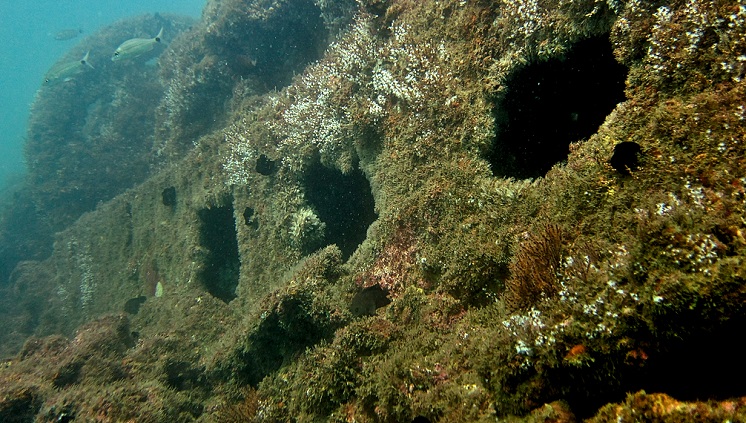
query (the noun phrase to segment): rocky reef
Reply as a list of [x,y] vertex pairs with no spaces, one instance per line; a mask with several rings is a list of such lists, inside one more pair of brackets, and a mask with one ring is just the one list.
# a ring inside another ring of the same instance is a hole
[[[155,166],[56,233],[49,257],[21,260],[3,288],[0,317],[9,330],[0,336],[6,358],[0,371],[0,418],[4,421],[309,421],[358,422],[595,421],[737,421],[746,419],[745,368],[737,341],[746,321],[746,216],[746,7],[734,1],[541,0],[359,0],[209,0],[201,21],[175,38],[155,60],[151,120],[132,130],[148,133],[148,147],[135,156]],[[43,166],[53,147],[38,145],[28,153]],[[95,168],[125,153],[112,150],[98,157]],[[32,122],[45,121],[45,112],[35,105]],[[92,92],[86,110],[98,101]],[[65,150],[72,161],[81,153]]]

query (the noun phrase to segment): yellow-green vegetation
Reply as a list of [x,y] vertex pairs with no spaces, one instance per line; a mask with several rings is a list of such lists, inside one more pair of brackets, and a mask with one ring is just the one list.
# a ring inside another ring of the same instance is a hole
[[[159,60],[157,122],[153,150],[163,168],[59,233],[50,258],[17,266],[7,298],[34,298],[7,307],[13,343],[30,332],[36,335],[0,372],[0,412],[50,420],[66,418],[151,421],[330,421],[335,422],[618,421],[630,418],[657,421],[743,420],[745,366],[736,346],[746,317],[745,258],[746,146],[746,7],[731,1],[495,0],[231,1],[209,2],[201,22],[170,45]],[[360,292],[374,292],[377,297],[357,307]],[[353,253],[345,240],[364,239]],[[335,216],[327,211],[351,209],[359,212]]]

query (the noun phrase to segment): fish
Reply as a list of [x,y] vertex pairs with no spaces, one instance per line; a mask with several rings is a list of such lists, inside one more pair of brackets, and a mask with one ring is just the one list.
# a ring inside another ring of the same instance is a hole
[[124,311],[128,313],[133,315],[138,313],[141,305],[147,300],[147,296],[141,295],[140,296],[132,298],[126,301],[124,307]]
[[157,43],[160,43],[163,33],[163,28],[163,26],[154,38],[134,38],[123,42],[115,51],[111,59],[113,62],[133,59],[152,50]]
[[366,288],[356,294],[353,298],[350,305],[350,310],[353,316],[357,317],[366,316],[372,316],[376,314],[376,309],[383,307],[392,302],[388,297],[389,291],[378,284]]
[[83,29],[63,29],[56,32],[53,36],[55,40],[62,41],[69,40],[77,37],[78,35],[83,33]]
[[72,77],[85,70],[86,66],[92,69],[96,69],[89,63],[89,52],[88,50],[82,59],[63,63],[55,65],[50,69],[44,79],[44,83],[50,85],[60,82],[65,82],[71,80]]

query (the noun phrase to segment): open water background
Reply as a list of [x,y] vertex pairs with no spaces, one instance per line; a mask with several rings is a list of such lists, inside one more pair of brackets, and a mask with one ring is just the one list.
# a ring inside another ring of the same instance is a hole
[[[0,202],[7,202],[7,192],[21,180],[25,171],[23,152],[23,147],[30,106],[47,70],[69,49],[86,36],[95,33],[98,29],[121,19],[147,13],[176,13],[198,18],[206,0],[0,0]],[[62,29],[83,29],[78,37],[65,41],[55,41],[54,34]]]

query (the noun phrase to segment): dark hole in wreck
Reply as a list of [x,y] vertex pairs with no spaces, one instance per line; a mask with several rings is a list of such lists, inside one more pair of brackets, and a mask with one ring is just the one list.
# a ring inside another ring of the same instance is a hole
[[608,36],[600,36],[579,41],[571,47],[565,57],[531,63],[515,71],[505,83],[506,91],[497,99],[494,109],[496,124],[495,142],[488,158],[495,176],[523,179],[543,176],[556,164],[567,159],[570,143],[592,136],[617,104],[625,100],[624,88],[628,69],[615,60]]
[[233,205],[227,205],[203,209],[198,211],[200,222],[200,243],[208,251],[200,278],[206,290],[212,295],[227,303],[236,298],[235,291],[238,285],[240,269],[239,253]]
[[337,170],[325,167],[318,161],[307,170],[305,181],[306,195],[309,202],[317,212],[318,216],[326,225],[325,244],[336,244],[342,252],[344,260],[349,258],[358,246],[366,239],[367,229],[377,218],[374,200],[368,181],[363,173],[358,170],[345,174]]

